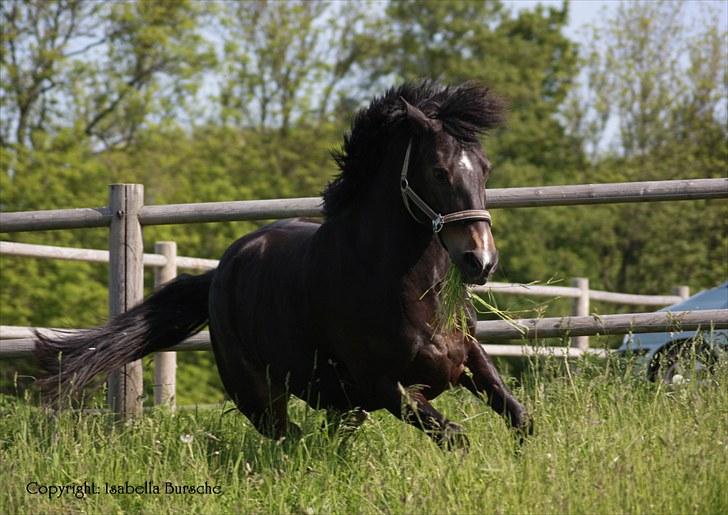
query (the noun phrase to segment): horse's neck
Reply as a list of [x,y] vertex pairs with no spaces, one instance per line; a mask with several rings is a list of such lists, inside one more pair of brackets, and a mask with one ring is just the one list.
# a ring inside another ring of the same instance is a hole
[[349,219],[356,251],[371,268],[371,272],[386,280],[398,281],[405,280],[407,283],[428,288],[443,276],[450,261],[447,253],[429,228],[429,224],[418,224],[404,208],[400,194],[397,189],[393,195],[391,186],[386,194],[372,189],[372,193]]

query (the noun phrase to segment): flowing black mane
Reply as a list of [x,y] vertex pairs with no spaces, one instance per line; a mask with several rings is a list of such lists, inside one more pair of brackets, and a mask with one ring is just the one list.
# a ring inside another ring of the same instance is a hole
[[504,120],[504,106],[502,100],[491,93],[488,88],[470,83],[455,87],[441,85],[431,81],[415,84],[410,82],[388,90],[383,96],[375,98],[368,107],[359,111],[354,119],[350,133],[345,135],[342,149],[332,154],[341,171],[323,192],[325,217],[329,218],[341,212],[349,206],[366,181],[379,166],[382,152],[388,142],[404,125],[406,110],[402,98],[419,109],[429,117],[440,121],[444,130],[464,145],[472,145],[478,142],[478,136],[502,124]]

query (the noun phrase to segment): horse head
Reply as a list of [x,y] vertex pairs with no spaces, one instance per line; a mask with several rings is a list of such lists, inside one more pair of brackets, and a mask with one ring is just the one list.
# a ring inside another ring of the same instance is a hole
[[440,102],[435,99],[429,99],[422,103],[422,108],[409,103],[405,98],[401,98],[409,131],[407,149],[404,156],[400,182],[403,202],[411,217],[418,222],[430,224],[453,263],[457,266],[466,282],[474,284],[484,284],[497,266],[498,256],[491,230],[492,219],[486,208],[485,185],[490,174],[491,166],[477,138],[478,134],[500,122],[499,103],[483,88],[472,87],[460,89],[461,95],[449,95]]

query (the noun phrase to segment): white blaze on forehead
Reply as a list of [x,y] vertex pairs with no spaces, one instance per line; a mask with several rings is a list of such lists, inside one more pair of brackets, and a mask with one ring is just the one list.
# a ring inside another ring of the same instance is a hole
[[459,161],[460,166],[471,172],[475,169],[474,168],[465,150],[464,149],[461,153]]

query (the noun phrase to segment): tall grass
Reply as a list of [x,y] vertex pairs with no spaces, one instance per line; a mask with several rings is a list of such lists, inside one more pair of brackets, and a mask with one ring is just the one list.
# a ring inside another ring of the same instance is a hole
[[[176,416],[164,410],[150,412],[132,423],[116,424],[108,416],[66,411],[54,416],[15,398],[0,398],[0,513],[116,513],[121,511],[155,513],[449,513],[584,513],[714,514],[728,513],[728,372],[724,366],[711,382],[670,388],[641,381],[622,362],[534,361],[522,385],[511,385],[535,416],[536,433],[520,450],[500,417],[465,391],[452,391],[434,402],[451,419],[463,422],[472,443],[469,453],[443,452],[420,433],[384,413],[375,413],[351,439],[322,430],[323,414],[292,402],[292,415],[305,431],[300,441],[273,442],[259,436],[244,417],[222,405],[219,409],[180,411]],[[53,498],[26,492],[27,483],[76,485],[86,481],[97,485],[152,482],[162,488],[162,494],[94,494],[78,499],[69,494]],[[219,485],[222,494],[164,494],[166,481],[179,485]]]

